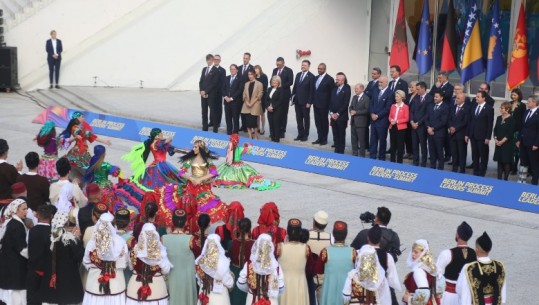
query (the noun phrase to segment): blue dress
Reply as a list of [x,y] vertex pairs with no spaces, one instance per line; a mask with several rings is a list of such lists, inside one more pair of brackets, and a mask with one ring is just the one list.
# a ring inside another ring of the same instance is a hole
[[322,291],[320,303],[322,305],[343,305],[342,292],[348,272],[353,269],[356,256],[356,252],[354,248],[348,246],[338,245],[332,245],[322,250],[320,259],[325,262],[324,273],[324,282],[322,287]]

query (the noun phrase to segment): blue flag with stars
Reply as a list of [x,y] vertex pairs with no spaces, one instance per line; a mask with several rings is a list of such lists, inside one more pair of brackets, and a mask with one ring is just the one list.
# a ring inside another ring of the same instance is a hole
[[417,50],[415,59],[418,69],[420,75],[427,73],[431,69],[433,61],[432,56],[432,45],[431,41],[432,37],[431,32],[431,27],[429,5],[429,1],[425,0],[422,13]]
[[505,72],[504,60],[503,60],[501,43],[502,45],[501,36],[500,20],[499,7],[499,0],[495,0],[493,6],[492,15],[492,23],[490,31],[489,42],[487,57],[486,82],[490,82],[494,80]]

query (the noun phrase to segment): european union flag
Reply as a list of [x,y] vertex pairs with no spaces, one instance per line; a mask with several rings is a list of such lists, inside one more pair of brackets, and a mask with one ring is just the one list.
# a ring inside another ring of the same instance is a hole
[[467,26],[463,43],[461,55],[461,83],[466,83],[466,82],[484,71],[483,55],[480,37],[480,32],[478,20],[478,14],[479,14],[476,0],[472,0],[472,5],[471,10],[468,16]]
[[493,6],[493,10],[492,23],[490,31],[488,52],[487,57],[486,82],[488,83],[494,80],[505,72],[504,61],[502,56],[500,19],[499,12],[499,0],[495,0]]
[[427,73],[431,69],[433,61],[432,57],[431,30],[430,16],[429,5],[429,1],[425,0],[422,13],[420,28],[419,32],[419,36],[415,60],[418,67],[418,71],[420,75]]

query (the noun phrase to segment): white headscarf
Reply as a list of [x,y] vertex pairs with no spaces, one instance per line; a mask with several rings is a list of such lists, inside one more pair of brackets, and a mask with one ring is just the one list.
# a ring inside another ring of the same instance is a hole
[[230,260],[226,257],[225,252],[220,243],[221,239],[217,234],[210,234],[206,240],[200,256],[195,260],[195,264],[199,265],[203,271],[214,279],[213,292],[221,292],[223,288],[223,284],[221,282],[229,272]]
[[111,224],[114,220],[114,216],[108,212],[101,215],[94,228],[92,236],[87,245],[88,252],[89,251],[97,250],[97,256],[104,261],[117,261],[124,249],[125,245],[125,241],[120,236],[116,234],[116,228]]
[[65,229],[66,224],[68,223],[69,217],[68,213],[61,211],[57,211],[53,218],[51,222],[51,243],[50,248],[52,252],[55,242],[59,241],[61,240],[66,247],[71,241],[76,243],[76,237],[70,232]]
[[166,249],[160,241],[160,237],[155,227],[152,223],[145,223],[142,228],[139,236],[138,241],[134,249],[137,258],[138,258],[146,264],[152,266],[159,266],[166,275],[172,266],[172,265],[168,259]]
[[267,234],[261,234],[257,239],[253,245],[250,258],[253,268],[256,273],[260,275],[268,275],[272,274],[276,270],[279,265],[274,255],[274,247],[271,236]]
[[367,244],[363,246],[358,250],[358,254],[355,265],[355,269],[349,275],[352,279],[352,280],[357,282],[363,287],[368,290],[372,291],[376,291],[380,286],[383,282],[385,278],[385,272],[383,268],[380,264],[376,253],[376,249],[372,246]]
[[68,213],[73,206],[72,202],[73,198],[74,187],[72,183],[65,183],[60,190],[60,192],[56,205],[58,212],[62,211]]
[[[423,239],[418,239],[420,240],[416,240],[408,256],[407,263],[410,269],[414,270],[418,268],[422,269],[428,273],[435,276],[436,274],[436,268],[432,254],[429,249],[429,246],[427,241]],[[420,256],[414,261],[412,257],[412,253],[415,248],[420,248],[421,252]]]
[[[2,240],[5,234],[7,227],[8,223],[13,219],[20,221],[24,226],[24,222],[19,218],[15,215],[20,205],[24,204],[27,202],[25,200],[21,198],[17,198],[4,208],[4,221],[1,223],[0,228],[0,241]],[[2,246],[0,242],[0,250]],[[26,225],[25,228],[26,230]]]

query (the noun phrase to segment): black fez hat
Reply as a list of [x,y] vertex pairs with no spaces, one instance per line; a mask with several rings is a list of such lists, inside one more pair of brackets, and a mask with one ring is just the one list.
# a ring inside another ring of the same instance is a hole
[[107,212],[108,210],[108,208],[106,204],[102,203],[99,203],[94,206],[93,211],[95,214],[100,215]]
[[301,228],[302,224],[300,220],[296,218],[293,218],[288,221],[288,228]]
[[368,232],[368,237],[369,241],[373,244],[377,244],[380,242],[382,235],[382,231],[379,225],[374,225]]
[[457,231],[457,233],[461,240],[468,241],[471,237],[473,233],[471,226],[464,221],[458,226]]
[[481,236],[477,238],[476,243],[486,252],[490,252],[490,251],[492,247],[492,242],[486,231],[481,235]]
[[116,220],[122,220],[129,221],[130,219],[130,213],[128,209],[124,208],[121,208],[116,211],[115,216]]
[[187,214],[185,210],[181,209],[176,209],[173,214],[172,219],[173,217],[173,221],[178,220],[178,221],[185,220],[187,218]]

